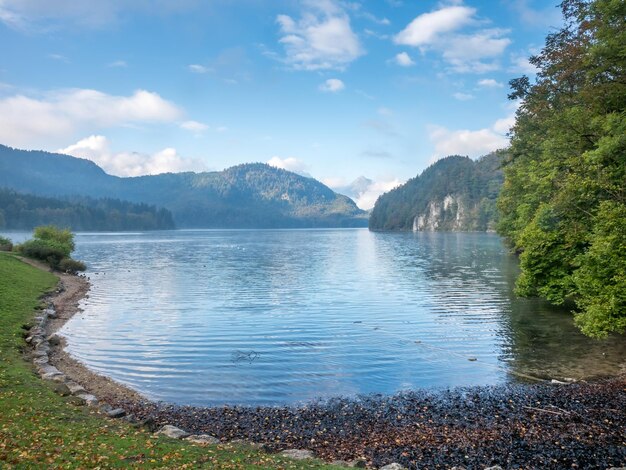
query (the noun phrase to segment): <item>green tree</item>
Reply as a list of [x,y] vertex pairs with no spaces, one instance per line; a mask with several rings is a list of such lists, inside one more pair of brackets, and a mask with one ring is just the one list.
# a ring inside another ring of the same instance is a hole
[[626,206],[626,3],[622,0],[567,0],[561,4],[565,20],[565,28],[548,36],[544,49],[530,60],[539,70],[534,84],[526,76],[511,81],[511,99],[522,99],[512,133],[511,147],[505,165],[505,181],[497,203],[500,213],[499,232],[509,238],[520,255],[521,273],[517,286],[519,295],[539,295],[558,305],[573,299],[578,307],[576,322],[586,334],[601,338],[612,331],[623,332],[626,326],[626,311],[624,300],[617,293],[624,285],[625,270],[624,227],[617,219],[623,216]]

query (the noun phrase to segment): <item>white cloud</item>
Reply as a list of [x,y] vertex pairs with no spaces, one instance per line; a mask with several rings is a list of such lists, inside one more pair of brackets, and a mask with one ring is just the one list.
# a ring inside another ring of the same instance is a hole
[[418,16],[403,30],[394,37],[394,42],[401,45],[420,46],[431,44],[443,33],[448,33],[457,30],[473,21],[472,18],[477,11],[473,8],[462,6],[450,6],[439,9],[433,12],[425,13]]
[[468,26],[477,27],[486,22],[476,18],[477,9],[459,5],[455,5],[441,8],[435,11],[419,15],[403,30],[394,37],[394,42],[398,44],[419,47],[422,52],[435,51],[449,64],[452,71],[460,73],[484,73],[498,69],[500,65],[494,60],[502,55],[505,49],[511,44],[511,40],[507,37],[508,30],[496,28],[486,29],[480,29],[467,33],[461,33],[460,30]]
[[468,72],[479,73],[484,73],[490,71],[496,70],[500,67],[494,62],[484,62],[483,60],[497,57],[501,55],[511,42],[510,38],[502,37],[509,31],[500,29],[486,29],[470,35],[456,35],[446,39],[443,54],[444,59],[451,64],[455,71],[464,73]]
[[364,210],[368,210],[374,207],[376,201],[380,195],[397,187],[404,182],[396,178],[395,177],[394,179],[383,181],[375,181],[363,192],[356,197],[355,201],[358,207]]
[[209,129],[209,126],[203,123],[197,121],[191,120],[187,121],[185,121],[180,124],[180,127],[183,129],[188,130],[197,134],[199,134]]
[[383,116],[391,116],[393,115],[393,111],[389,108],[385,107],[381,107],[377,109],[378,114],[379,114]]
[[266,163],[271,166],[289,171],[299,174],[303,176],[310,177],[310,175],[308,172],[308,165],[303,162],[297,158],[293,157],[282,158],[278,156],[274,156]]
[[415,65],[415,63],[411,58],[407,52],[401,52],[396,55],[394,59],[395,63],[400,66],[407,67]]
[[130,176],[151,175],[170,172],[195,171],[206,170],[205,166],[200,160],[184,158],[177,154],[175,148],[166,148],[153,154],[147,154],[135,152],[124,152],[116,153],[111,151],[109,139],[101,135],[92,135],[58,151],[58,152],[93,161],[108,173],[117,176]]
[[474,99],[474,96],[470,94],[459,92],[457,92],[453,94],[453,96],[454,98],[461,101],[466,101]]
[[172,122],[182,115],[182,110],[172,103],[162,98],[158,94],[143,90],[138,90],[129,96],[116,96],[89,89],[71,89],[50,92],[41,97],[31,97],[20,94],[0,99],[0,141],[9,145],[23,146],[46,141],[58,142],[72,136],[76,131],[91,127],[111,127],[150,122]]
[[322,83],[319,87],[320,90],[326,92],[331,92],[335,93],[345,89],[345,83],[339,79],[334,78],[326,80],[323,84]]
[[535,66],[529,62],[529,53],[513,53],[510,57],[510,66],[508,71],[514,73],[521,73],[525,74],[532,75],[537,73],[539,69]]
[[358,37],[351,29],[350,19],[346,12],[336,2],[329,0],[304,1],[305,7],[301,18],[297,21],[287,15],[278,15],[276,20],[279,25],[281,36],[279,40],[285,50],[284,62],[297,70],[317,70],[332,69],[343,70],[346,66],[364,53]]
[[210,72],[211,70],[210,68],[199,64],[191,64],[187,67],[191,72],[196,73],[202,74]]
[[515,114],[511,113],[510,115],[498,120],[490,127],[477,130],[450,130],[441,126],[429,126],[429,137],[435,148],[435,153],[433,156],[433,161],[449,155],[465,155],[474,158],[484,155],[495,150],[507,147],[509,144],[509,140],[506,136],[512,126],[515,122]]
[[468,130],[461,130],[451,131],[443,127],[437,126],[431,126],[429,133],[430,140],[435,144],[435,151],[434,160],[450,155],[466,155],[474,158],[488,153],[497,149],[503,148],[508,145],[508,140],[504,136],[497,134],[492,128],[487,128],[474,131]]
[[489,88],[502,88],[504,85],[494,79],[482,79],[477,82],[478,86]]
[[327,178],[322,180],[323,183],[338,193],[347,195],[352,198],[360,209],[367,210],[371,209],[380,195],[393,189],[404,182],[395,177],[382,179],[378,181],[373,181],[362,177],[351,183],[347,183],[343,178]]

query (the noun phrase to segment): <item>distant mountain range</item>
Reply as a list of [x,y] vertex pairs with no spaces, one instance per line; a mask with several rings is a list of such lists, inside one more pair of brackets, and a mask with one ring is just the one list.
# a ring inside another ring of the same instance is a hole
[[476,161],[463,156],[449,156],[438,161],[429,167],[416,177],[409,180],[403,185],[379,197],[370,215],[369,226],[371,230],[438,231],[494,231],[497,217],[496,200],[503,182],[500,153],[496,152],[485,156]]
[[367,214],[358,208],[350,198],[336,193],[319,181],[261,163],[243,164],[221,171],[197,173],[188,172],[124,178],[109,175],[91,161],[60,154],[15,149],[0,145],[0,186],[24,193],[50,197],[68,197],[111,198],[157,206],[171,211],[176,225],[181,228],[252,228],[307,227],[348,227],[367,226]]

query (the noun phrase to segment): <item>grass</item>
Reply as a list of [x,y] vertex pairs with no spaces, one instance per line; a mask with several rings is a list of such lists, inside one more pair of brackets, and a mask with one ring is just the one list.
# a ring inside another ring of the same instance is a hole
[[109,419],[93,410],[73,403],[71,397],[61,397],[52,390],[51,385],[37,377],[32,366],[23,359],[21,350],[24,346],[22,326],[30,321],[39,305],[41,296],[56,285],[58,279],[51,274],[26,265],[10,254],[0,253],[0,468],[169,468],[256,469],[260,468],[291,469],[337,468],[315,461],[299,462],[264,453],[245,446],[224,445],[203,447],[163,437],[156,437],[146,431],[123,421]]

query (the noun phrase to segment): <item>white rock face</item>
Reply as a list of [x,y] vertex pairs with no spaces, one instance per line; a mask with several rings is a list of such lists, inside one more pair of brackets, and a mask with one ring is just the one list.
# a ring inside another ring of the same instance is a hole
[[[467,212],[466,208],[461,198],[455,195],[447,194],[442,201],[434,200],[430,201],[424,213],[415,216],[413,222],[413,232],[424,231],[435,231],[441,228],[442,224],[446,222],[446,230],[459,230],[463,228]],[[452,224],[449,223],[452,218]],[[448,213],[453,211],[453,214]]]

